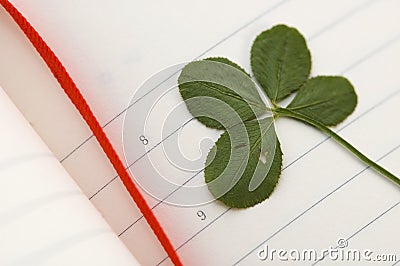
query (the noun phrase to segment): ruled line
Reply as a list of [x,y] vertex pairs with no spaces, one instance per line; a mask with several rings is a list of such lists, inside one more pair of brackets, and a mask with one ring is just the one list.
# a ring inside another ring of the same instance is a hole
[[358,60],[349,66],[340,73],[342,74],[346,72],[361,64],[376,54],[384,50],[389,47],[393,44],[399,41],[400,37],[400,33],[387,41],[380,46],[375,49],[371,51],[363,57]]
[[400,263],[400,258],[399,260],[395,262],[392,266],[399,265]]
[[[151,210],[153,210],[157,207],[162,203],[176,192],[181,189],[181,188],[192,180],[204,170],[200,170],[202,171],[199,171],[187,180],[182,184],[176,188],[166,196],[160,201],[153,206],[152,205]],[[121,233],[118,234],[118,238],[119,237],[121,236],[131,228],[145,216],[141,215],[140,216],[139,218],[138,218],[124,229]]]
[[373,3],[378,1],[376,0],[372,0],[362,3],[349,11],[332,22],[318,31],[309,38],[309,40],[311,40],[328,31],[332,28],[333,28],[339,23],[348,19],[352,17],[358,13],[362,11],[371,5]]
[[[392,210],[400,204],[400,201],[398,201],[398,202],[391,206],[387,209],[372,220],[365,225],[359,229],[354,233],[345,240],[348,241],[355,237],[357,235],[362,231],[378,220],[386,214]],[[310,265],[313,266],[324,260],[326,258],[326,254],[324,254],[324,256],[319,260]],[[336,249],[340,246],[336,246],[335,249]]]

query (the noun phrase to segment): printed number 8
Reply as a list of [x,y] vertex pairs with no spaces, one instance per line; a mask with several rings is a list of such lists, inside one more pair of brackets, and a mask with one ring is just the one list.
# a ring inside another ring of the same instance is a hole
[[145,136],[141,135],[139,138],[139,139],[142,143],[143,145],[147,145],[149,142],[147,138]]

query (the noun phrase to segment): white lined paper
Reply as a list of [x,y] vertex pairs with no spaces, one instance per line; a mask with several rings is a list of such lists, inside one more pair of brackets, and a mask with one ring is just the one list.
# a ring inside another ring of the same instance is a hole
[[[367,121],[370,115],[379,111],[381,107],[397,99],[395,95],[386,102],[385,99],[395,94],[399,87],[400,82],[395,74],[396,64],[395,58],[399,53],[399,45],[397,41],[400,29],[395,22],[397,18],[395,8],[398,4],[394,1],[342,1],[328,4],[317,1],[285,1],[274,3],[270,12],[265,8],[265,16],[245,19],[244,27],[239,31],[233,30],[233,34],[220,34],[229,38],[221,37],[222,42],[217,42],[217,46],[212,46],[204,56],[213,55],[226,55],[248,68],[248,51],[252,38],[260,31],[278,22],[293,24],[308,37],[314,36],[309,43],[314,60],[313,74],[338,74],[342,72],[353,81],[360,96],[359,106],[354,114],[343,125],[361,116],[360,121]],[[179,251],[186,260],[192,262],[193,258],[190,246],[196,246],[195,242],[205,249],[194,259],[201,260],[211,248],[200,241],[210,235],[209,231],[218,226],[223,227],[227,218],[215,218],[228,216],[232,219],[236,219],[224,207],[211,205],[207,207],[209,221],[216,219],[213,223],[202,223],[198,221],[194,210],[183,209],[177,210],[160,203],[155,211],[165,222],[176,247],[186,243]],[[347,174],[339,172],[336,174],[342,178],[353,176],[354,170],[362,167],[352,157],[328,140],[320,144],[324,140],[324,136],[313,130],[283,120],[278,126],[284,147],[286,166],[294,162],[293,167],[304,162],[311,156],[315,159],[315,153],[323,149],[327,145],[347,161],[343,163],[346,167]],[[90,185],[90,190],[85,190],[89,196],[96,194],[91,200],[105,212],[112,213],[114,204],[109,203],[112,196],[122,194],[120,182],[112,182],[104,187],[115,176],[107,169],[107,176],[95,185]],[[138,211],[116,215],[116,220],[110,223],[119,234],[130,227],[122,236],[126,243],[137,235],[140,224],[144,222]],[[375,146],[363,139],[359,139],[360,133],[370,128],[365,126],[362,131],[356,121],[340,133],[376,158],[395,145],[390,140],[382,144],[386,149],[379,152]],[[97,148],[92,138],[62,162],[67,169],[75,169],[74,165],[85,156],[87,147],[92,147],[92,152]],[[118,117],[106,126],[107,132],[112,134],[112,140],[120,148],[118,133],[122,120]],[[176,233],[167,221],[176,215],[180,217],[188,217],[180,231]],[[304,134],[304,138],[301,143],[294,143],[284,132],[294,127]],[[285,170],[284,176],[296,176],[299,170],[291,170],[292,166]],[[133,208],[126,198],[120,199],[127,206],[121,210]],[[306,209],[307,204],[291,211],[298,213]],[[382,119],[383,126],[391,125],[389,120]],[[150,263],[157,263],[163,259],[161,254],[159,259],[155,258]],[[274,226],[285,224],[285,221],[275,221]],[[235,216],[245,217],[250,210]],[[289,180],[278,187],[290,186]],[[354,41],[350,43],[342,44],[342,39]],[[313,11],[307,11],[305,7],[314,7]],[[318,13],[318,18],[311,17],[313,13]],[[69,170],[78,175],[79,170]],[[152,206],[158,202],[150,199]],[[315,202],[319,199],[315,190]],[[379,96],[375,88],[379,85]],[[386,113],[382,110],[379,117]],[[371,73],[378,75],[375,79]],[[308,150],[312,151],[303,156]],[[394,168],[395,173],[400,170]],[[364,32],[367,28],[370,32]],[[77,146],[71,147],[71,151]],[[190,243],[184,242],[190,239]],[[136,242],[134,249],[138,247]],[[103,187],[102,191],[96,192]]]

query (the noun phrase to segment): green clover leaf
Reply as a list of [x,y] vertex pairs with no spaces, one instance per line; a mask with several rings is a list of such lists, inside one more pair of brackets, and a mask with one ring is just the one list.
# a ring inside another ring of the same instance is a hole
[[[180,75],[178,80],[180,93],[185,102],[190,113],[206,126],[212,128],[223,129],[221,123],[225,120],[225,126],[229,127],[241,121],[248,121],[265,112],[265,105],[258,93],[256,85],[245,71],[236,64],[224,58],[209,58],[204,60],[192,62],[185,66]],[[209,116],[203,115],[204,111],[208,112]],[[240,120],[234,119],[237,115],[241,118]],[[207,98],[216,99],[210,102]],[[221,101],[215,105],[215,101]]]
[[351,83],[345,77],[324,76],[320,76],[308,80],[299,90],[293,100],[286,108],[292,111],[299,113],[309,117],[327,126],[335,126],[341,122],[353,112],[357,104],[357,96]]
[[288,27],[284,25],[277,25],[271,29],[263,32],[255,39],[251,49],[251,65],[254,75],[269,98],[273,102],[278,102],[300,88],[306,81],[310,75],[311,65],[311,57],[304,38],[296,29]]
[[[255,120],[244,122],[243,129],[241,124],[236,125],[224,132],[211,150],[207,158],[205,173],[205,179],[209,189],[213,196],[229,206],[239,208],[249,207],[261,202],[269,197],[278,182],[281,171],[282,161],[282,154],[279,142],[276,137],[272,118],[266,118],[261,120]],[[265,156],[266,160],[261,161],[261,153]]]

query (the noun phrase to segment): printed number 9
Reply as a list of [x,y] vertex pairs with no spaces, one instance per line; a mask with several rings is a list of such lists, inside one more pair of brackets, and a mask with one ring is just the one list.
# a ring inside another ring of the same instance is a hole
[[201,210],[197,212],[197,216],[202,220],[205,220],[206,218],[206,214],[202,211]]
[[139,138],[139,139],[142,143],[143,145],[147,145],[149,142],[147,138],[145,136],[141,135]]

